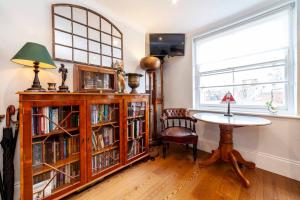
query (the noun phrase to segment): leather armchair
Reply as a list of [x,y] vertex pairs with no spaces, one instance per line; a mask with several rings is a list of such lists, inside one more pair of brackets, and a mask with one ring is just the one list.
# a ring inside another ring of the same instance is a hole
[[161,120],[162,128],[161,135],[162,135],[161,139],[163,144],[163,155],[164,159],[166,157],[167,149],[168,144],[170,143],[187,144],[185,145],[192,144],[193,146],[193,153],[194,161],[196,161],[197,155],[197,148],[198,136],[196,133],[196,127],[195,127],[197,120],[189,116],[188,110],[184,108],[173,108],[169,109],[165,109],[163,110],[163,114],[160,120]]

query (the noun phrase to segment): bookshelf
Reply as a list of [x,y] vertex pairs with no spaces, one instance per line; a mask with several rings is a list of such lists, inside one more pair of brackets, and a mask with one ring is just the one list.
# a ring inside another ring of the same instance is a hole
[[148,119],[148,115],[147,102],[143,100],[139,99],[131,99],[125,101],[125,107],[126,115],[125,117],[126,121],[125,134],[126,132],[125,138],[126,142],[125,146],[126,156],[126,163],[129,163],[133,161],[146,154],[148,150],[148,133],[148,125],[147,127]]
[[109,100],[105,99],[99,100],[89,101],[88,106],[88,113],[91,123],[88,124],[88,134],[91,138],[89,147],[91,147],[91,149],[87,151],[91,154],[87,156],[91,158],[89,163],[88,178],[89,180],[93,180],[112,170],[116,169],[122,165],[120,156],[122,151],[121,146],[122,137],[120,128],[122,123],[120,119],[123,117],[120,117],[122,106],[122,99],[114,98]]
[[21,170],[21,199],[52,199],[61,198],[73,192],[83,188],[137,161],[148,157],[148,95],[77,93],[33,93],[19,92],[20,112],[20,144],[21,162],[20,166]]

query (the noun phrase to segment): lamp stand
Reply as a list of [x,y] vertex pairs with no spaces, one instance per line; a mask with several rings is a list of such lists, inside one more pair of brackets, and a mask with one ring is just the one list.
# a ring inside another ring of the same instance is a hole
[[33,70],[35,74],[33,83],[31,88],[29,88],[26,90],[24,91],[29,92],[42,92],[47,91],[40,85],[39,76],[38,78],[39,68],[38,70],[39,66],[39,62],[34,62],[34,70]]
[[224,116],[232,117],[233,115],[230,111],[230,102],[228,102],[228,106],[227,113],[224,114]]

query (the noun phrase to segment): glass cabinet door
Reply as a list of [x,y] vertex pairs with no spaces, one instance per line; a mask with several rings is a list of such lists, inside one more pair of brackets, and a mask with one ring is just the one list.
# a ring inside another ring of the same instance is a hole
[[126,143],[125,141],[126,150],[125,148],[126,153],[125,158],[127,163],[139,158],[144,155],[148,152],[148,133],[147,135],[148,129],[148,111],[147,107],[148,105],[146,100],[142,99],[143,100],[133,99],[135,100],[126,101],[125,103],[126,121],[125,133]]
[[48,104],[33,106],[31,112],[31,121],[32,175],[32,199],[43,199],[45,198],[67,190],[81,183],[84,179],[81,174],[81,167],[85,164],[81,161],[84,156],[81,149],[85,149],[84,138],[81,133],[85,126],[84,121],[80,120],[80,113],[83,107],[79,104],[70,104],[66,104],[61,103],[56,105]]
[[89,179],[97,178],[107,172],[115,169],[120,166],[121,162],[120,155],[121,148],[120,119],[120,100],[105,100],[99,101],[90,102],[88,106],[89,112],[88,135],[88,160],[87,160],[89,167],[88,173],[89,175]]

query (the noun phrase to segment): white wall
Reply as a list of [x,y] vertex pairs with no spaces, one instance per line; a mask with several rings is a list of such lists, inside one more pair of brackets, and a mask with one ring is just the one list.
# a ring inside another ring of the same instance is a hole
[[[52,51],[51,46],[52,42],[51,19],[51,4],[56,3],[72,3],[87,7],[98,12],[109,19],[113,21],[116,26],[123,32],[124,40],[124,63],[126,72],[142,72],[138,69],[139,61],[145,54],[145,33],[139,30],[134,29],[130,25],[123,22],[121,17],[115,16],[108,10],[93,0],[31,0],[0,0],[0,23],[1,27],[0,36],[0,113],[4,114],[7,106],[12,104],[18,107],[18,96],[15,92],[24,90],[31,86],[33,78],[33,73],[32,68],[28,68],[17,64],[13,64],[10,60],[25,43],[29,41],[40,43],[46,46],[51,53]],[[57,86],[60,82],[60,76],[57,70],[45,70],[41,69],[40,76],[40,80],[44,88],[47,88],[47,82],[57,82]],[[19,145],[15,155],[15,169],[16,173],[15,178],[17,185],[19,181]],[[73,65],[66,62],[66,66],[69,70],[67,83],[72,91],[72,71]],[[0,141],[2,137],[2,128],[4,124],[3,122],[0,127]],[[141,81],[140,92],[144,92],[143,85],[144,81]],[[2,152],[0,152],[0,165],[2,169]],[[60,61],[55,63],[59,65]],[[18,190],[16,196],[18,199]]]
[[[273,122],[271,126],[262,127],[240,128],[235,130],[234,137],[234,141],[236,148],[242,152],[245,157],[256,162],[258,167],[270,171],[295,179],[300,180],[300,118],[296,119],[287,118],[267,117]],[[186,35],[186,55],[183,57],[175,57],[167,60],[164,67],[164,75],[165,107],[182,107],[193,108],[193,100],[192,93],[193,89],[192,60],[192,37],[199,35],[220,26],[232,23],[237,19],[240,19],[255,11],[249,10],[241,13],[237,13],[232,16],[205,27],[199,29]],[[218,126],[199,122],[197,128],[199,136],[199,143],[198,148],[208,152],[217,147],[219,136]],[[299,30],[296,37],[300,40]],[[298,13],[298,31],[300,26]],[[300,57],[298,50],[298,61]],[[298,75],[300,70],[298,66]],[[298,41],[298,49],[300,44]],[[260,8],[256,8],[258,11]]]

